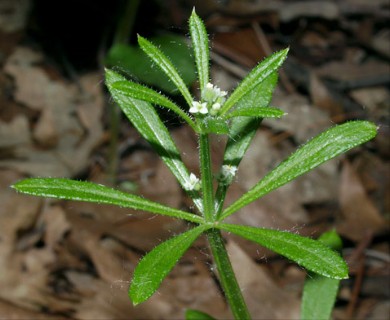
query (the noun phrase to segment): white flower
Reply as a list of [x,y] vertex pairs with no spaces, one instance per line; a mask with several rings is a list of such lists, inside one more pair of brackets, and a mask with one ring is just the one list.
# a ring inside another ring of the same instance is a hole
[[212,104],[217,103],[223,104],[225,102],[225,98],[224,98],[227,94],[227,92],[222,90],[218,87],[210,83],[208,83],[205,88],[202,95],[202,99],[208,103]]
[[200,180],[194,175],[196,174],[191,173],[188,180],[185,182],[184,187],[186,190],[190,191],[194,190],[198,191],[200,189],[201,185],[200,184]]
[[232,182],[235,175],[237,171],[237,167],[236,166],[228,165],[223,165],[220,172],[218,179],[221,183],[228,185]]
[[231,176],[234,177],[237,171],[237,167],[236,166],[228,165],[223,165],[222,168],[221,172],[223,176],[227,177]]
[[189,112],[195,114],[197,113],[206,114],[208,113],[207,104],[206,102],[201,103],[197,101],[193,101],[192,103],[192,107],[190,108]]
[[219,103],[214,103],[211,108],[210,113],[212,115],[216,115],[219,111],[221,108],[221,104]]

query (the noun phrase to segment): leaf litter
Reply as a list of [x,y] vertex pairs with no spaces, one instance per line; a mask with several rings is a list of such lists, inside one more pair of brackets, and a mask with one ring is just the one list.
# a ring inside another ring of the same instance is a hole
[[[231,317],[212,271],[212,262],[202,239],[198,240],[164,282],[156,295],[136,308],[131,307],[127,294],[132,272],[140,257],[162,241],[185,230],[189,226],[173,219],[107,206],[40,199],[16,194],[7,186],[26,176],[81,177],[107,185],[105,151],[109,132],[105,124],[107,101],[101,86],[101,73],[96,70],[79,75],[77,82],[66,79],[49,61],[50,57],[35,49],[18,43],[19,36],[13,26],[24,26],[23,21],[12,21],[0,34],[2,53],[0,126],[0,315],[7,318],[124,319],[163,319],[181,318],[186,308],[196,308],[223,319]],[[218,2],[206,1],[196,9],[205,14],[212,12],[208,21],[215,36],[212,74],[223,90],[231,90],[238,81],[234,74],[243,74],[266,54],[267,44],[257,37],[247,14],[257,12],[256,22],[266,30],[268,46],[275,50],[284,45],[283,39],[290,39],[291,53],[284,70],[296,93],[287,95],[283,91],[284,80],[272,103],[289,114],[281,120],[264,121],[247,156],[240,166],[236,182],[229,192],[227,203],[231,203],[287,155],[323,128],[359,116],[376,122],[381,128],[377,140],[325,165],[255,202],[229,218],[236,223],[280,229],[316,237],[323,231],[336,228],[345,240],[345,254],[354,253],[369,230],[374,237],[365,262],[367,270],[362,292],[354,314],[380,317],[386,314],[386,292],[374,298],[377,303],[369,309],[366,302],[373,293],[367,289],[379,278],[382,287],[389,283],[388,262],[372,257],[389,257],[389,247],[383,240],[388,232],[389,193],[388,146],[388,69],[389,47],[384,45],[388,36],[388,28],[381,25],[382,2],[362,3],[357,0],[348,0],[349,6],[316,1],[316,10],[307,9],[310,3],[291,3],[291,11],[282,0],[271,3],[232,1],[224,7]],[[252,312],[258,318],[286,319],[298,317],[299,297],[304,277],[302,270],[262,248],[226,233],[230,255]],[[118,175],[121,181],[130,180],[137,185],[137,194],[181,209],[191,205],[164,165],[123,121],[120,138],[136,141],[120,158]],[[191,172],[197,173],[198,153],[193,151],[196,138],[187,127],[181,126],[171,131]],[[342,283],[340,299],[350,304],[356,271],[352,270],[352,281]],[[216,137],[213,142],[213,156],[216,166],[221,160],[224,143]],[[19,19],[24,19],[28,1],[24,1]],[[334,313],[341,318],[346,312],[341,305]],[[356,13],[377,24],[365,25]],[[347,33],[355,35],[356,41],[349,44]],[[178,6],[175,10],[179,14],[185,8]],[[227,36],[226,30],[233,30],[234,34]],[[272,15],[261,14],[271,11]]]

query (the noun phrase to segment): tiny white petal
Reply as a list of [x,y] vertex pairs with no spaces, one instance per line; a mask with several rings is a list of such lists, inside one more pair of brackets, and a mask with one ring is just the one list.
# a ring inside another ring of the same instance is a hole
[[193,101],[192,106],[189,110],[190,113],[200,113],[204,114],[208,113],[207,104],[208,103],[201,103],[197,101]]
[[190,191],[195,190],[199,190],[200,188],[200,181],[196,176],[195,174],[191,173],[188,180],[185,182],[184,187],[185,189]]
[[215,103],[212,105],[212,109],[215,111],[216,111],[220,110],[221,106],[221,104],[219,103]]

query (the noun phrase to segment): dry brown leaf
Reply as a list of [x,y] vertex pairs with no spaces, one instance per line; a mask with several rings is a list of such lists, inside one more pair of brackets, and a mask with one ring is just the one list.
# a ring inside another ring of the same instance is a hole
[[[19,170],[35,176],[67,177],[75,175],[87,166],[90,154],[100,141],[103,132],[101,120],[104,101],[100,85],[100,77],[99,73],[88,74],[80,78],[80,91],[75,85],[56,79],[50,78],[47,72],[36,63],[42,62],[44,58],[40,53],[24,47],[19,47],[7,60],[4,67],[5,72],[14,79],[16,89],[14,95],[16,101],[40,112],[40,116],[33,128],[33,137],[42,147],[37,147],[31,144],[13,147],[11,156],[5,158],[0,161],[1,165]],[[7,137],[14,132],[6,133]],[[7,131],[12,129],[6,127]]]
[[337,231],[342,235],[355,241],[359,241],[366,236],[367,232],[377,232],[387,227],[383,217],[380,214],[367,195],[365,190],[360,180],[352,166],[347,162],[345,160],[341,175],[341,182],[340,187],[339,200],[342,212],[342,219],[337,224]]
[[272,280],[270,275],[262,267],[258,265],[236,244],[230,240],[227,245],[228,252],[239,283],[250,312],[254,319],[295,319],[299,318],[299,310],[300,304],[294,293],[291,293],[281,288]]
[[70,318],[60,316],[56,316],[49,315],[45,313],[37,312],[32,311],[28,309],[18,307],[14,305],[0,300],[0,319],[9,320],[32,320],[30,319],[39,320],[54,320],[54,316],[55,320],[65,320]]
[[45,233],[44,238],[45,244],[51,248],[55,248],[64,238],[67,232],[71,231],[71,226],[69,222],[66,217],[66,213],[63,208],[57,205],[52,205],[54,206],[49,206],[45,208],[42,213],[42,220],[45,225]]
[[350,94],[359,104],[369,112],[371,116],[379,120],[382,117],[389,117],[390,98],[390,94],[389,90],[385,87],[373,87],[369,88],[364,88],[352,90]]
[[336,3],[325,1],[295,1],[291,3],[287,3],[280,9],[279,14],[280,20],[284,22],[288,22],[294,19],[305,17],[329,19],[331,20],[339,18],[339,8]]
[[26,117],[22,115],[18,115],[20,116],[15,117],[11,122],[7,123],[0,121],[0,149],[20,147],[30,144],[31,138],[28,121]]
[[332,61],[317,68],[315,72],[318,76],[340,81],[354,81],[369,78],[387,77],[389,73],[389,64],[383,62],[375,61],[369,61],[362,64],[351,63],[344,61]]
[[275,91],[275,94],[271,104],[281,109],[288,114],[280,119],[274,120],[267,119],[262,122],[274,129],[291,132],[298,143],[303,143],[332,125],[331,121],[328,114],[310,104],[307,98],[298,94],[286,95],[279,91]]
[[321,79],[312,72],[310,75],[310,96],[312,101],[314,105],[327,112],[330,116],[338,115],[342,113],[343,109],[342,105],[333,97],[327,88],[323,83]]

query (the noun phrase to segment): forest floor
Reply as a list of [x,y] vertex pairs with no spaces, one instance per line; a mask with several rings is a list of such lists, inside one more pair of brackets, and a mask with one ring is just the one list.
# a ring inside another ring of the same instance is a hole
[[[221,292],[205,239],[199,239],[180,261],[150,300],[136,307],[132,306],[127,294],[133,270],[140,258],[163,240],[186,229],[186,223],[172,219],[109,206],[38,198],[18,194],[9,186],[24,177],[66,177],[91,181],[119,188],[177,208],[191,208],[191,203],[163,163],[127,120],[123,116],[118,129],[118,149],[114,154],[109,147],[114,135],[109,122],[110,108],[116,108],[105,90],[101,57],[105,52],[105,26],[99,23],[100,15],[106,14],[107,1],[97,1],[67,19],[67,23],[56,22],[60,14],[77,10],[78,1],[43,2],[48,8],[39,7],[36,1],[0,1],[0,319],[182,319],[186,308],[202,310],[221,320],[232,317]],[[390,259],[389,236],[390,190],[390,29],[388,25],[390,6],[387,0],[365,1],[225,1],[224,6],[217,1],[171,1],[140,5],[137,21],[154,21],[146,29],[147,36],[157,28],[187,35],[187,19],[195,2],[211,36],[211,71],[213,82],[229,92],[249,70],[270,53],[289,45],[290,54],[282,69],[272,104],[288,113],[282,120],[265,120],[239,169],[236,181],[229,191],[227,203],[231,202],[252,186],[267,172],[307,140],[330,126],[354,119],[365,119],[375,122],[380,129],[376,138],[264,197],[229,218],[236,223],[280,229],[316,238],[324,232],[335,228],[343,240],[343,255],[350,266],[350,279],[342,281],[333,315],[334,319],[390,319]],[[286,260],[252,243],[225,234],[228,250],[250,310],[255,319],[298,319],[305,271]],[[162,114],[190,172],[198,172],[197,138],[187,126],[178,123],[171,115]],[[214,136],[212,146],[214,164],[218,165],[224,148],[224,139]],[[134,34],[145,32],[140,22],[134,26]]]

